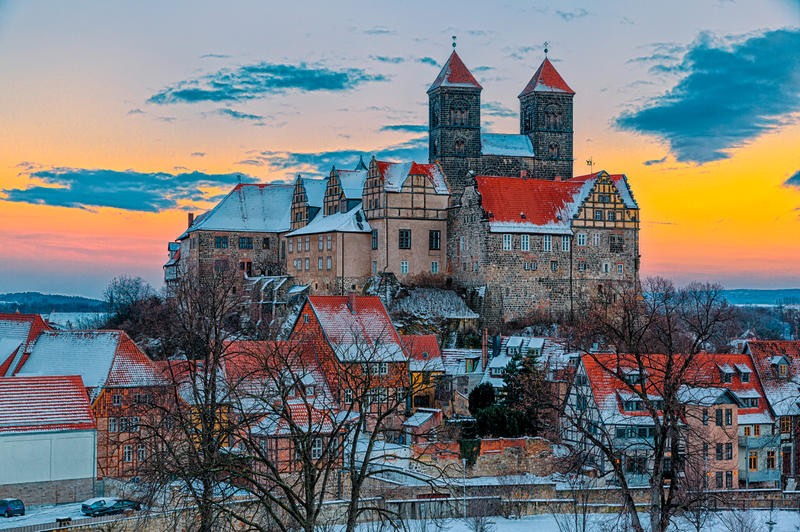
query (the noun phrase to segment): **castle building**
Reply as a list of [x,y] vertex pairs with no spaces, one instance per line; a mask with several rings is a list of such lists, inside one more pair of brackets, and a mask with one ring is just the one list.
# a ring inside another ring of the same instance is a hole
[[403,284],[449,283],[470,293],[471,306],[483,316],[484,324],[495,330],[510,320],[523,319],[538,310],[559,314],[572,313],[583,300],[605,293],[612,284],[638,285],[639,259],[639,209],[625,175],[598,172],[573,178],[573,100],[575,93],[546,57],[518,96],[520,105],[519,134],[490,133],[481,129],[481,85],[454,50],[427,92],[429,104],[429,163],[360,160],[353,170],[333,168],[326,179],[297,178],[293,184],[239,185],[210,212],[198,217],[171,248],[165,274],[168,283],[177,281],[179,269],[188,265],[216,272],[238,267],[246,279],[261,276],[287,275],[298,290],[334,295],[363,290],[373,276],[392,272]]

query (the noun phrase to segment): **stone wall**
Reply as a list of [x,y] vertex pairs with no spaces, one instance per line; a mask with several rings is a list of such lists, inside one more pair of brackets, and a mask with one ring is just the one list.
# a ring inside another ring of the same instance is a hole
[[94,484],[91,478],[77,479],[11,484],[0,484],[0,499],[7,498],[17,498],[23,501],[26,506],[45,504],[56,504],[82,501],[94,496]]

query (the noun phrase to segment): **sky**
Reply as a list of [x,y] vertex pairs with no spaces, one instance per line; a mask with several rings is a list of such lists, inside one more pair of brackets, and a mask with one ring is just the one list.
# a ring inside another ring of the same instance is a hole
[[551,60],[575,93],[574,175],[587,174],[589,157],[597,169],[626,174],[641,209],[642,276],[660,275],[682,283],[694,280],[719,282],[729,288],[800,288],[800,11],[800,0],[545,2],[390,2],[367,1],[307,2],[15,2],[0,0],[0,292],[28,290],[99,297],[109,279],[120,274],[140,276],[161,287],[167,244],[184,230],[188,212],[204,212],[237,182],[265,182],[326,175],[331,166],[352,167],[360,155],[427,162],[427,89],[450,54],[453,34],[459,55],[483,86],[482,126],[489,132],[519,133],[517,96],[543,60],[546,40]]

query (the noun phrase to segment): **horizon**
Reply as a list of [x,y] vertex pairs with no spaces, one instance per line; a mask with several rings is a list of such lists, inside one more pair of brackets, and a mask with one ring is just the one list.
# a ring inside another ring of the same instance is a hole
[[317,16],[309,19],[306,6],[239,4],[221,9],[193,3],[118,5],[42,5],[0,1],[0,68],[10,81],[0,88],[0,114],[7,124],[0,133],[0,235],[0,293],[35,292],[97,298],[113,276],[140,276],[160,289],[168,244],[185,229],[187,212],[207,211],[238,182],[271,182],[326,175],[330,166],[348,167],[372,154],[393,160],[427,162],[427,89],[452,51],[451,38],[455,34],[459,56],[483,86],[481,128],[494,133],[519,132],[517,96],[544,58],[544,41],[550,41],[548,57],[575,93],[574,176],[590,173],[584,161],[595,160],[593,169],[626,174],[641,209],[641,277],[662,276],[682,285],[692,280],[718,282],[730,290],[800,290],[800,161],[795,151],[800,139],[800,0],[772,0],[754,5],[683,0],[676,5],[609,5],[600,10],[592,2],[570,2],[558,9],[524,4],[410,4],[408,15],[398,16],[394,6],[352,1],[314,7]]

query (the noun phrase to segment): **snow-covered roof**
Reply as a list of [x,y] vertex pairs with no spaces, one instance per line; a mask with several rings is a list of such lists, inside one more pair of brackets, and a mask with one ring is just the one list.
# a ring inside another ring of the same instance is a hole
[[746,365],[744,364],[740,364],[736,363],[735,366],[739,372],[744,374],[747,373],[752,373],[751,369]]
[[436,335],[401,335],[401,340],[409,356],[409,370],[413,372],[444,372],[444,367]]
[[773,421],[770,415],[765,412],[761,412],[763,413],[738,414],[737,421],[739,425],[756,424],[771,424]]
[[376,161],[378,168],[383,180],[383,185],[385,190],[391,192],[400,192],[409,176],[414,175],[420,175],[426,177],[433,187],[437,194],[448,194],[449,190],[443,173],[438,163],[419,163],[413,162],[399,163],[395,163],[383,161]]
[[303,178],[302,181],[306,194],[307,202],[309,206],[322,207],[327,184],[327,179],[309,179]]
[[334,232],[353,233],[370,233],[372,229],[365,216],[360,203],[357,206],[346,212],[339,212],[328,215],[319,215],[306,225],[291,232],[286,235],[288,237],[304,235]]
[[417,428],[422,426],[433,417],[435,413],[431,411],[427,411],[420,409],[407,419],[403,422],[403,426],[408,427]]
[[24,354],[30,352],[30,347],[41,331],[50,328],[40,315],[34,314],[0,314],[0,376],[13,374]]
[[505,355],[498,355],[489,360],[480,384],[489,383],[495,388],[503,388],[505,384],[503,377],[502,372],[497,370],[504,370],[511,361],[512,357]]
[[391,302],[391,310],[393,315],[406,314],[425,319],[476,319],[480,316],[470,309],[461,297],[454,291],[445,289],[428,287],[409,288],[407,297],[397,298]]
[[534,150],[530,139],[527,135],[517,134],[505,134],[485,133],[481,132],[481,155],[488,155],[506,156],[523,157],[534,157]]
[[[748,341],[746,351],[755,363],[756,372],[762,384],[765,395],[776,415],[781,416],[800,415],[800,406],[798,406],[798,400],[800,385],[800,358],[800,341]],[[786,376],[780,376],[777,365],[783,361],[788,363]]]
[[157,385],[163,383],[160,373],[149,359],[123,331],[43,331],[31,349],[31,353],[22,363],[22,368],[15,374],[21,376],[35,376],[39,375],[58,376],[79,375],[90,394],[91,401],[95,399],[103,387],[132,387]]
[[362,169],[357,170],[337,170],[338,175],[342,192],[345,198],[350,199],[361,199],[363,194],[363,187],[367,178],[368,170]]
[[205,231],[273,232],[289,231],[291,225],[290,216],[294,185],[278,183],[276,184],[239,184],[216,205],[212,210],[197,218],[194,222],[178,239],[182,239],[192,232],[200,230]]
[[[483,370],[481,361],[482,353],[481,349],[457,348],[442,348],[442,358],[445,369],[446,375],[465,375],[478,373],[482,373]],[[471,371],[467,372],[467,361],[474,365]]]
[[474,88],[481,89],[481,86],[474,77],[454,50],[432,84],[427,91],[428,93],[440,87],[469,88]]
[[545,58],[542,63],[533,76],[520,95],[520,97],[533,92],[549,92],[569,94],[574,94],[574,92],[566,83],[549,60]]
[[85,388],[79,376],[67,376],[5,377],[0,378],[0,434],[9,433],[78,430],[89,430],[97,428]]

